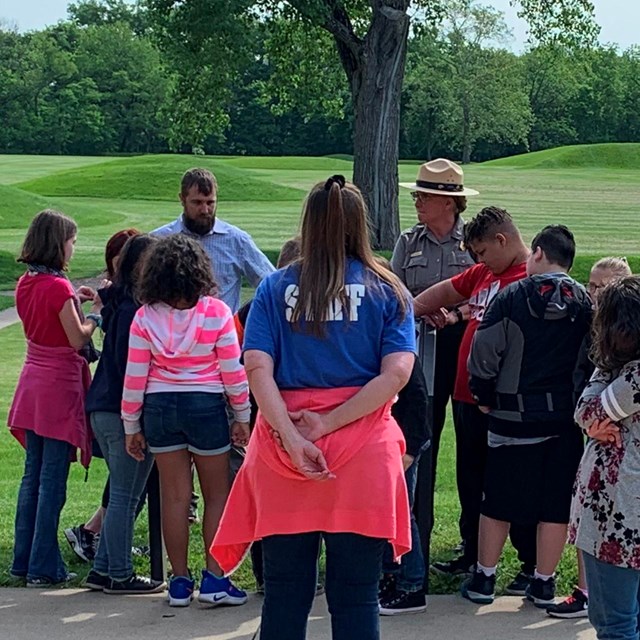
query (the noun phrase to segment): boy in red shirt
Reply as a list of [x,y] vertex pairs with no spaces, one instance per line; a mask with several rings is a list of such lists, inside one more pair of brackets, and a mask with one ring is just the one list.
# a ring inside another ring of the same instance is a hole
[[[470,317],[459,349],[453,408],[456,439],[456,476],[460,503],[464,550],[461,556],[449,562],[434,563],[431,568],[438,573],[449,575],[468,574],[477,561],[478,545],[478,531],[487,449],[487,416],[480,411],[469,389],[469,377],[467,363],[474,335],[491,301],[503,287],[526,277],[526,262],[530,252],[508,212],[497,207],[486,207],[464,227],[464,242],[479,263],[454,277],[436,284],[423,292],[414,299],[415,317],[437,315],[442,308],[456,306],[468,301]],[[515,595],[523,595],[535,567],[535,528],[512,527],[512,539],[524,568],[506,591]]]

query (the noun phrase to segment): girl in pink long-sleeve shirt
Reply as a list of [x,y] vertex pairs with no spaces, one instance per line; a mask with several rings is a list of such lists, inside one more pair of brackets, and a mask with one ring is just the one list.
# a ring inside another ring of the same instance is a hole
[[[209,259],[196,241],[181,233],[161,239],[151,250],[143,268],[139,298],[145,304],[138,310],[131,326],[128,359],[123,390],[122,411],[128,453],[135,458],[141,457],[145,446],[155,455],[160,477],[163,533],[173,575],[169,585],[169,605],[186,607],[192,599],[195,584],[187,565],[188,541],[188,512],[192,489],[191,462],[195,463],[204,499],[203,535],[206,551],[211,546],[229,491],[229,457],[230,441],[243,447],[248,442],[250,409],[246,374],[240,362],[240,349],[231,312],[225,303],[209,295],[215,288]],[[198,600],[208,604],[245,604],[247,595],[225,578],[213,557],[207,553]],[[227,402],[234,417],[230,428],[227,414]]]

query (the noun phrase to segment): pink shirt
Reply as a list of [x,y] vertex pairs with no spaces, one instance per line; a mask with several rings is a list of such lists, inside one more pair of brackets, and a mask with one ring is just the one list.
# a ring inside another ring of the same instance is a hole
[[69,341],[58,316],[67,300],[75,298],[75,292],[72,285],[67,279],[53,275],[28,272],[20,278],[16,288],[16,305],[19,316],[23,324],[25,334],[28,340],[38,345],[50,347],[70,347]]
[[240,349],[232,315],[225,302],[205,295],[191,309],[177,309],[163,303],[145,305],[138,310],[131,326],[128,357],[122,401],[122,416],[126,433],[137,433],[140,429],[140,420],[145,394],[168,392],[192,392],[225,393],[237,420],[248,423],[250,412],[248,385],[244,369],[240,362]]
[[[272,435],[270,426],[259,412],[246,457],[234,482],[210,552],[226,574],[233,572],[240,564],[252,542],[273,535],[323,531],[335,533],[346,532],[390,540],[396,559],[411,549],[410,511],[402,461],[406,448],[402,432],[390,412],[390,402],[371,413],[316,441],[315,445],[322,450],[328,466],[336,477],[327,481],[309,480],[298,471]],[[359,388],[281,390],[282,397],[289,411],[308,410],[327,413],[358,393]]]

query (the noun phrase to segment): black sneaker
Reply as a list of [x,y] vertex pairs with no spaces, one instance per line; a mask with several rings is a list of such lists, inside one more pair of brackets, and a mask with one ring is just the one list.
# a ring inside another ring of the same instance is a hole
[[464,581],[460,589],[462,596],[475,603],[482,604],[489,604],[493,602],[495,597],[495,589],[496,575],[486,576],[482,571],[477,571],[473,573],[472,577]]
[[162,592],[166,587],[166,583],[161,581],[153,580],[147,577],[139,576],[134,573],[131,577],[124,581],[118,581],[111,579],[108,586],[105,586],[104,593],[113,595],[140,594],[150,594]]
[[95,556],[99,540],[99,535],[88,530],[82,525],[64,529],[64,534],[72,549],[77,556],[85,562],[92,562]]
[[77,573],[72,572],[68,572],[63,579],[59,581],[53,581],[52,579],[44,577],[27,578],[26,583],[26,588],[39,588],[62,587],[66,586],[78,577]]
[[547,607],[547,614],[552,617],[568,619],[575,618],[584,618],[588,617],[588,598],[581,589],[576,588],[571,595],[563,601],[557,604],[553,604]]
[[533,602],[536,607],[545,609],[554,603],[555,593],[555,581],[553,577],[546,580],[534,577],[530,583],[526,590],[526,597],[529,601]]
[[509,584],[505,589],[505,593],[509,595],[520,596],[526,596],[526,590],[530,583],[533,577],[532,575],[528,575],[521,570]]
[[198,505],[199,497],[196,493],[192,493],[190,504],[189,506],[188,521],[190,525],[201,523],[198,512]]
[[92,569],[87,576],[83,584],[83,586],[91,590],[96,591],[103,591],[104,588],[108,586],[110,582],[110,578],[106,575],[102,575],[98,573]]
[[435,562],[430,566],[431,570],[437,574],[445,576],[463,576],[472,574],[474,570],[474,564],[470,563],[463,555],[450,561],[440,562]]
[[453,548],[453,552],[459,554],[463,554],[465,550],[465,542],[464,540],[460,540],[460,542]]
[[143,557],[150,558],[150,546],[146,545],[142,545],[140,546],[132,546],[131,550],[132,556]]
[[379,582],[378,595],[379,602],[386,598],[392,593],[395,592],[395,585],[396,583],[394,574],[385,573],[382,577]]
[[426,610],[427,607],[425,594],[421,591],[413,592],[409,592],[397,590],[393,590],[387,594],[385,598],[380,600],[379,611],[381,615],[388,615],[388,616],[422,612]]

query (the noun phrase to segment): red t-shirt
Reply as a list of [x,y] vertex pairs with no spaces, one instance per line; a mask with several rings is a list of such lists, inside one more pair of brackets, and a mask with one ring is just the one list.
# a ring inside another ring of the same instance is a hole
[[461,342],[458,355],[457,371],[453,396],[455,400],[476,404],[469,389],[468,360],[474,335],[490,303],[499,291],[510,283],[515,282],[526,277],[526,262],[509,267],[505,272],[497,275],[493,273],[483,264],[478,264],[462,272],[451,279],[451,283],[456,291],[467,300],[470,308],[470,317]]
[[18,314],[22,322],[27,339],[39,345],[51,347],[71,346],[59,318],[59,314],[67,300],[75,298],[75,294],[72,284],[65,278],[47,274],[38,274],[34,275],[27,273],[20,278],[16,288],[16,305]]

